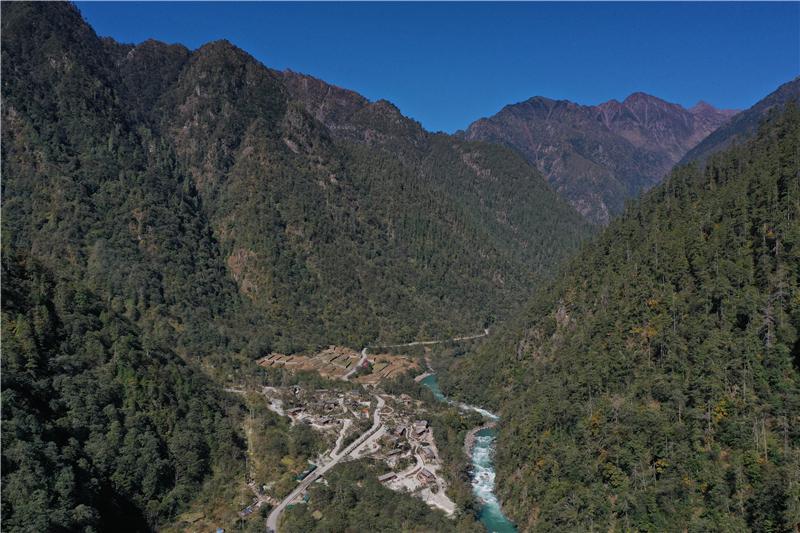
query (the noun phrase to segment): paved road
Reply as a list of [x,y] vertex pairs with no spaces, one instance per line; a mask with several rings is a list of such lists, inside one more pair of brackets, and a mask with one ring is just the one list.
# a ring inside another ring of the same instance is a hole
[[[415,341],[407,343],[388,345],[380,345],[370,346],[373,348],[391,348],[432,345],[454,341],[460,341],[476,339],[489,335],[489,328],[485,328],[483,333],[467,336],[463,336],[446,339],[422,341]],[[369,347],[362,348],[362,350],[360,359],[352,369],[343,376],[343,379],[347,380],[358,371],[367,359],[367,351]]]
[[476,339],[489,335],[489,328],[485,328],[483,333],[469,336],[463,336],[446,339],[422,341],[415,341],[401,344],[387,345],[373,346],[373,348],[390,348],[405,347],[438,344],[453,341],[459,341]]
[[303,480],[300,483],[292,492],[271,511],[267,519],[266,524],[267,532],[276,532],[280,515],[288,505],[303,494],[311,484],[321,477],[329,470],[359,446],[374,433],[380,429],[381,425],[380,412],[386,402],[380,396],[376,396],[377,404],[373,416],[373,425],[355,441],[349,445],[338,454],[334,454],[332,461],[317,468]]
[[361,356],[357,363],[351,369],[351,370],[346,373],[343,377],[344,380],[349,380],[350,376],[351,378],[365,362],[367,359],[367,347],[364,347],[361,352]]

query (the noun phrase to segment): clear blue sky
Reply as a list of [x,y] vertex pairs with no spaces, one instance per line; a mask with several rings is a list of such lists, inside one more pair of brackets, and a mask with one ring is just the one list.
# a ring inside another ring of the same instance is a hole
[[723,108],[746,108],[800,72],[800,3],[402,3],[99,3],[78,2],[79,8],[98,34],[133,44],[151,38],[196,48],[209,41],[226,38],[270,67],[307,73],[358,92],[373,100],[385,97],[430,130],[454,131],[509,104],[539,95],[592,104],[642,91],[688,106],[702,99]]

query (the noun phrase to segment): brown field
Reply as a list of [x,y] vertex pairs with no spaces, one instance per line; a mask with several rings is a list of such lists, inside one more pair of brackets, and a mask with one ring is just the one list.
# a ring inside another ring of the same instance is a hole
[[[322,376],[329,379],[341,379],[359,361],[360,353],[345,347],[331,346],[314,356],[300,355],[288,355],[277,353],[273,353],[258,360],[257,364],[265,368],[285,368],[291,371],[316,371]],[[392,379],[412,369],[419,369],[417,362],[407,357],[387,354],[368,355],[368,359],[372,366],[372,373],[356,378],[355,381],[365,384],[375,384],[385,379]]]
[[370,374],[358,377],[355,381],[365,384],[376,384],[381,381],[387,379],[392,379],[410,370],[419,370],[419,366],[417,362],[409,358],[402,356],[386,354],[368,355],[368,359],[372,366],[372,373]]
[[317,371],[321,376],[331,379],[339,379],[357,362],[360,356],[358,352],[344,347],[331,346],[314,356],[296,355],[286,355],[278,353],[273,353],[259,360],[258,365],[267,368],[283,367],[292,371]]

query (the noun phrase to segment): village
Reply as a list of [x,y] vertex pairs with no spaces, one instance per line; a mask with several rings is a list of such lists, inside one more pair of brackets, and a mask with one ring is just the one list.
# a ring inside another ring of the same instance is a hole
[[[380,384],[407,374],[415,375],[418,382],[430,374],[430,363],[406,356],[387,353],[369,354],[367,346],[359,352],[346,347],[330,346],[317,353],[308,355],[271,353],[258,360],[257,364],[264,369],[286,371],[290,373],[314,372],[331,381],[343,381],[362,386],[315,388],[299,385],[259,387],[270,409],[280,416],[289,418],[291,425],[303,424],[319,433],[327,445],[324,452],[312,460],[296,477],[297,486],[283,499],[276,499],[267,485],[257,486],[253,481],[248,484],[254,495],[253,501],[238,513],[243,519],[268,503],[271,509],[267,519],[267,531],[277,531],[280,516],[287,508],[309,502],[308,490],[313,483],[328,484],[323,475],[339,463],[367,459],[384,464],[387,471],[378,477],[378,481],[390,490],[407,493],[452,517],[456,514],[456,504],[447,494],[447,483],[433,429],[428,420],[432,414],[425,403],[404,393],[390,394],[380,389]],[[383,348],[423,346],[445,342],[446,341],[417,341]],[[481,334],[449,340],[467,340],[488,335],[488,329]],[[226,389],[230,392],[244,393],[244,389]]]
[[[424,416],[426,410],[423,403],[405,394],[397,395],[378,393],[362,388],[347,391],[335,390],[308,390],[298,386],[288,387],[263,387],[262,391],[269,403],[271,409],[280,415],[289,417],[293,424],[306,424],[322,434],[329,443],[328,449],[297,477],[300,482],[325,467],[339,462],[369,458],[383,463],[391,470],[380,477],[379,481],[392,490],[410,493],[451,516],[455,511],[455,504],[446,494],[447,483],[441,474],[441,464],[433,430]],[[317,481],[322,482],[321,475]]]
[[[264,369],[294,374],[313,372],[330,381],[326,389],[302,384],[302,380],[290,385],[260,385],[257,390],[235,387],[224,389],[232,394],[262,394],[270,411],[288,419],[291,426],[302,425],[317,433],[324,444],[324,451],[308,461],[304,468],[296,470],[296,484],[288,495],[274,493],[274,483],[260,485],[246,474],[247,487],[253,496],[237,513],[243,519],[268,506],[266,528],[269,533],[277,531],[282,513],[293,506],[310,503],[309,489],[314,483],[328,484],[325,474],[339,463],[366,459],[383,466],[384,472],[375,477],[388,490],[409,494],[451,517],[456,517],[456,504],[447,494],[448,485],[434,430],[429,421],[437,416],[431,405],[402,392],[388,393],[381,385],[402,376],[414,376],[414,381],[424,383],[432,373],[427,353],[422,357],[385,353],[370,354],[367,346],[359,352],[346,347],[330,346],[313,355],[270,353],[255,362]],[[382,350],[418,346],[425,347],[443,342],[475,339],[489,335],[487,328],[480,334],[443,340],[419,341],[373,348]],[[180,522],[187,526],[201,522],[204,513],[186,513]],[[495,418],[492,414],[473,406],[454,404],[463,410],[471,410]],[[434,397],[443,401],[437,387],[432,387]],[[323,515],[319,509],[311,514],[318,521]]]

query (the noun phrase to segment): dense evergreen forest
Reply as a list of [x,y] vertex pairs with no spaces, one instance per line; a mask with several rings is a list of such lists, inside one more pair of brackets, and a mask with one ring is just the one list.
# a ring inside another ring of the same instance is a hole
[[313,103],[297,96],[282,73],[270,70],[227,41],[212,42],[193,52],[151,41],[133,47],[106,41],[105,46],[123,78],[120,93],[128,101],[141,103],[136,113],[167,142],[196,187],[226,267],[246,302],[264,319],[258,334],[260,345],[290,352],[335,342],[357,346],[376,339],[401,339],[477,328],[520,303],[534,280],[551,272],[553,265],[575,248],[590,229],[584,221],[552,192],[538,173],[512,152],[498,147],[429,134],[387,102],[366,103],[346,125],[353,136],[340,136],[335,123],[320,122],[313,114]]
[[3,350],[2,367],[3,483],[2,502],[3,528],[12,531],[97,530],[140,531],[168,517],[198,493],[201,484],[214,470],[236,472],[232,465],[242,458],[242,444],[234,428],[238,406],[226,400],[207,378],[192,370],[176,355],[105,304],[85,283],[56,275],[30,259],[6,255],[3,262]]
[[427,133],[386,102],[366,103],[348,127],[372,142],[336,135],[307,110],[313,103],[294,98],[283,77],[224,40],[193,50],[149,41],[135,47],[97,38],[72,5],[29,4],[4,7],[4,168],[4,230],[10,247],[28,249],[63,268],[63,259],[130,309],[134,308],[187,354],[206,357],[220,345],[254,355],[272,349],[291,352],[336,342],[358,346],[366,342],[478,329],[523,301],[534,281],[546,275],[590,232],[586,223],[551,191],[539,174],[520,158],[504,148]]
[[572,262],[566,274],[534,298],[527,311],[485,345],[476,357],[459,359],[443,387],[451,393],[480,399],[500,409],[502,420],[497,452],[499,491],[507,512],[522,528],[543,531],[584,530],[689,531],[790,531],[800,523],[800,130],[800,110],[792,104],[782,114],[775,110],[753,140],[711,157],[707,165],[678,167],[666,181],[624,214]]

